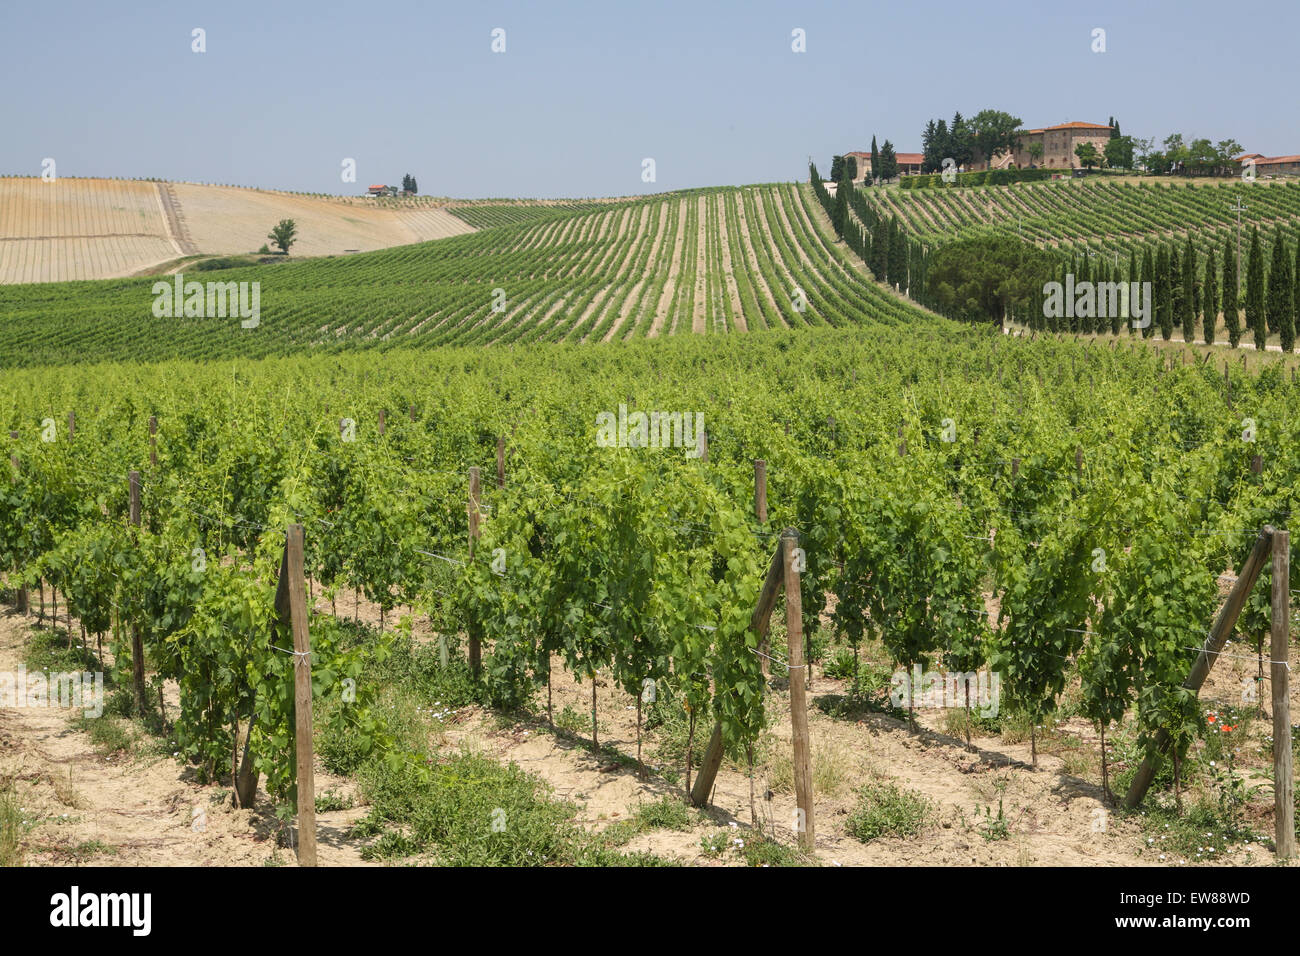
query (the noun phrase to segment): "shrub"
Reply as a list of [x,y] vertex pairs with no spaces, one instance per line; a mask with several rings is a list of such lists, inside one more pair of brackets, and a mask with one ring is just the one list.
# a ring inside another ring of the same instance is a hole
[[892,782],[868,783],[860,791],[860,800],[847,825],[848,832],[863,844],[882,837],[906,837],[918,835],[933,817],[934,809],[930,801],[916,791],[901,788]]

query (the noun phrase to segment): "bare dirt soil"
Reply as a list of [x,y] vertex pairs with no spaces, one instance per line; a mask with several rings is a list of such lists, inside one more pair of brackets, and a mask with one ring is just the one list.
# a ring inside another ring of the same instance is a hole
[[[1149,850],[1138,819],[1115,812],[1102,798],[1097,731],[1087,722],[1074,718],[1038,740],[1038,768],[1031,768],[1030,743],[975,736],[971,748],[943,731],[943,710],[917,710],[916,727],[881,713],[864,713],[853,719],[828,716],[820,705],[844,697],[849,687],[813,668],[809,713],[815,793],[816,862],[825,865],[1135,866],[1164,864]],[[37,865],[108,863],[119,865],[294,865],[293,854],[264,794],[252,810],[233,810],[228,787],[198,784],[191,769],[164,753],[141,756],[99,753],[86,733],[75,728],[73,710],[0,708],[0,784],[13,780],[29,825],[23,837],[25,861]],[[481,707],[465,707],[433,736],[438,746],[463,748],[517,764],[549,784],[555,798],[576,804],[579,822],[592,833],[633,817],[644,804],[685,795],[684,763],[662,759],[658,731],[643,732],[644,781],[636,770],[636,701],[601,672],[595,678],[600,750],[591,748],[591,682],[578,682],[555,660],[552,667],[551,706],[558,727],[548,723],[543,692],[530,715],[508,719]],[[623,850],[652,852],[687,865],[736,865],[740,854],[706,852],[701,841],[722,834],[729,841],[754,839],[754,826],[783,845],[796,843],[788,691],[778,678],[770,695],[771,727],[758,745],[752,778],[747,766],[724,760],[709,807],[687,830],[654,829],[636,835]],[[886,781],[916,792],[931,802],[931,818],[920,836],[859,842],[846,828],[864,783]],[[358,798],[353,809],[318,814],[319,857],[322,865],[362,865],[363,842],[346,835],[366,809]],[[1207,701],[1236,704],[1258,669],[1250,649],[1233,643],[1200,694]],[[0,616],[0,672],[17,669],[34,620],[7,610]],[[377,606],[341,592],[333,604],[337,616],[379,625]],[[1273,854],[1256,843],[1217,863],[1269,865]],[[318,765],[316,789],[357,798],[355,783],[326,774]],[[1241,757],[1242,775],[1270,767],[1255,743]],[[316,610],[329,614],[331,603],[317,592]],[[1001,810],[1005,836],[988,826]],[[431,637],[428,627],[415,627],[416,639]],[[1265,718],[1254,727],[1262,734],[1271,729]],[[705,739],[711,728],[701,724],[695,733]],[[1271,833],[1270,820],[1252,821]],[[388,615],[389,627],[406,608]],[[167,706],[178,706],[172,687]]]

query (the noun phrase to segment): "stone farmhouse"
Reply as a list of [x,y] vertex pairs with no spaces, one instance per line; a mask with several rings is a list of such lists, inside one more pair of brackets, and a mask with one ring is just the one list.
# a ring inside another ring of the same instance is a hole
[[[1051,169],[1070,170],[1083,167],[1075,152],[1077,146],[1086,142],[1092,143],[1099,155],[1103,151],[1111,135],[1111,126],[1074,121],[1044,128],[1024,130],[1021,134],[1016,148],[1012,153],[1000,152],[994,156],[991,168],[1004,168],[1011,166],[1018,168],[1028,168],[1034,166]],[[1035,159],[1028,150],[1033,143],[1042,147],[1042,156]],[[990,168],[978,156],[975,169]]]
[[1249,160],[1253,161],[1257,176],[1300,175],[1300,155],[1269,157],[1256,153],[1250,153],[1234,158],[1236,163],[1243,165]]

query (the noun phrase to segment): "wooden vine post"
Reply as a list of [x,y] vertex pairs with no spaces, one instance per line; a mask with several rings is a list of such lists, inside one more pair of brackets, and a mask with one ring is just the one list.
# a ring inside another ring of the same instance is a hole
[[1272,699],[1275,808],[1275,842],[1278,859],[1290,859],[1296,856],[1294,793],[1292,759],[1292,738],[1289,705],[1289,647],[1290,613],[1289,590],[1289,531],[1273,531],[1271,648],[1270,657]]
[[814,848],[814,821],[810,746],[805,686],[807,674],[803,655],[802,610],[800,579],[801,552],[798,546],[798,532],[787,528],[781,536],[784,568],[787,630],[789,655],[789,682],[794,764],[793,768],[797,807],[796,827],[801,846],[810,853]]
[[[137,716],[143,716],[145,712],[145,686],[143,642],[139,622],[131,622],[131,629],[133,686]],[[132,528],[137,529],[141,526],[141,497],[139,472],[133,470],[128,473],[129,505],[129,522]],[[132,531],[133,542],[137,533]]]
[[[304,529],[300,523],[287,526],[285,549],[282,564],[281,588],[287,588],[288,609],[293,641],[294,700],[297,804],[299,832],[298,839],[298,861],[300,866],[315,867],[317,862],[315,811],[313,724],[310,642],[304,561]],[[283,607],[278,588],[276,609]]]
[[[793,737],[796,798],[800,818],[796,822],[800,844],[809,851],[814,845],[812,780],[803,667],[802,613],[797,559],[798,533],[792,528],[782,532],[780,545],[775,550],[751,622],[761,648],[766,646],[768,629],[778,596],[784,586],[787,603],[787,625],[789,633],[792,737]],[[691,793],[691,803],[698,807],[706,806],[723,758],[723,739],[721,722],[716,722]]]
[[149,421],[149,431],[150,437],[149,441],[150,449],[150,457],[151,467],[156,469],[158,464],[157,453],[157,417],[151,415]]
[[[22,614],[28,614],[28,593],[26,587],[19,587],[16,595],[17,611]],[[16,472],[20,470],[20,460],[16,454],[11,454],[10,458],[12,467]],[[19,437],[18,431],[9,431],[9,437],[11,441],[16,441]]]
[[[469,469],[469,497],[468,504],[469,526],[469,557],[473,558],[476,544],[480,534],[480,469],[475,465]],[[468,645],[468,659],[473,674],[477,679],[481,664],[481,645],[476,623],[472,621],[467,623]]]
[[[1194,693],[1199,692],[1215,659],[1225,644],[1269,554],[1274,529],[1267,525],[1259,534],[1235,584],[1226,599],[1183,686]],[[1170,743],[1169,734],[1161,728],[1155,738],[1155,756],[1144,758],[1124,800],[1126,809],[1133,809],[1143,799],[1155,775],[1159,757],[1167,751]]]

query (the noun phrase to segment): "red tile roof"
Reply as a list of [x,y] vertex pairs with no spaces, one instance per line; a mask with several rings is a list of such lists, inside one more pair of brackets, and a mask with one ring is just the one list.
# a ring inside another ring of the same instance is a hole
[[1300,164],[1300,155],[1293,155],[1289,156],[1264,158],[1256,160],[1256,165],[1285,164]]
[[1048,130],[1085,129],[1096,130],[1108,130],[1112,128],[1107,125],[1102,125],[1073,121],[1045,128]]
[[[900,165],[919,165],[924,161],[924,157],[922,153],[906,153],[896,152],[895,155],[897,160]],[[855,151],[843,155],[847,156],[862,157],[870,158],[870,152]]]

